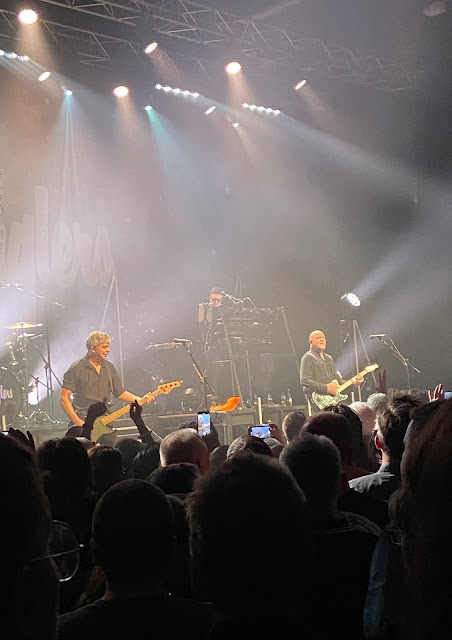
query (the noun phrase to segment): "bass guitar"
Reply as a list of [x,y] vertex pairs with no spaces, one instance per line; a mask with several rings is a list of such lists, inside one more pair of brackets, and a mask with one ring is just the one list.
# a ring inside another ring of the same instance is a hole
[[[109,414],[97,418],[94,422],[91,434],[91,440],[96,442],[101,435],[105,433],[112,433],[117,430],[109,426],[110,423],[126,414],[130,409],[130,404],[129,404]],[[139,404],[144,404],[146,398],[153,399],[162,394],[168,394],[175,388],[181,385],[180,381],[176,380],[171,382],[164,383],[158,386],[157,390],[153,392],[149,392],[143,399],[138,400]]]
[[[354,383],[356,379],[359,375],[364,376],[378,368],[378,364],[373,364],[368,366],[358,374],[340,385],[337,392],[334,396],[326,394],[322,394],[315,392],[312,393],[312,399],[321,411],[327,406],[331,404],[338,404],[346,400],[349,396],[340,393]],[[332,382],[339,384],[335,379]]]

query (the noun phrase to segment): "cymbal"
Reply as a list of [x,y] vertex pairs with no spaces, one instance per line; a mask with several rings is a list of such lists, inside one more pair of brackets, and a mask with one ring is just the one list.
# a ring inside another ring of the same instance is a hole
[[11,324],[10,324],[5,327],[13,330],[18,329],[25,329],[43,326],[43,323],[25,322],[19,322]]

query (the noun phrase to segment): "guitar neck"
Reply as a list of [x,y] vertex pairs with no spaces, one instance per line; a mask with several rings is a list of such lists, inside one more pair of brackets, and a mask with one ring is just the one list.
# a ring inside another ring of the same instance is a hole
[[344,383],[340,386],[339,387],[337,393],[340,393],[351,385],[352,385],[357,375],[361,375],[363,376],[367,374],[369,370],[365,369],[360,372]]
[[[110,414],[104,416],[100,418],[101,422],[106,425],[115,420],[126,414],[130,409],[130,404],[128,404],[123,407]],[[161,393],[157,390],[156,392],[147,394],[147,398],[154,398]],[[140,405],[143,405],[145,401],[144,399],[136,399]]]

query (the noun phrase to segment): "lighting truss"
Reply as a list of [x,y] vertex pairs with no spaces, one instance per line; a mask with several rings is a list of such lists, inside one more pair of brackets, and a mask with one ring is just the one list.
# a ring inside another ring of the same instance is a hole
[[[82,64],[103,65],[116,54],[118,49],[127,49],[142,57],[142,47],[136,38],[135,28],[145,19],[150,21],[155,35],[197,43],[206,53],[190,59],[198,71],[206,68],[210,47],[221,51],[233,47],[237,54],[269,61],[278,68],[290,62],[296,63],[299,75],[308,75],[313,69],[337,78],[349,79],[362,84],[374,84],[386,90],[401,90],[411,88],[415,75],[399,62],[383,60],[374,56],[357,56],[348,48],[330,46],[318,39],[305,37],[261,21],[243,18],[188,0],[159,0],[153,3],[143,0],[40,0],[44,4],[49,4],[59,17],[53,20],[41,19],[56,42],[65,43],[69,41],[76,47],[79,60]],[[0,47],[5,39],[16,37],[15,16],[12,11],[0,10]],[[173,64],[182,56],[165,45],[165,49]],[[90,29],[85,28],[86,20],[81,20],[83,14],[91,16]]]

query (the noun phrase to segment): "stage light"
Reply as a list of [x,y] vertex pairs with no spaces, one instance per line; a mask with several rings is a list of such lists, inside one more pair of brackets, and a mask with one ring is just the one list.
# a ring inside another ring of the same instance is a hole
[[164,86],[163,89],[163,91],[168,92],[172,91],[171,90],[171,87],[169,86]]
[[0,56],[4,56],[5,54],[5,50],[4,52],[1,48],[0,51]]
[[352,293],[347,293],[340,297],[342,301],[347,302],[352,306],[357,307],[359,307],[361,303],[360,300],[356,294]]
[[241,71],[241,65],[240,63],[236,61],[231,61],[233,62],[228,63],[225,67],[226,72],[231,75],[235,75]]
[[205,112],[206,115],[209,115],[215,111],[216,107],[216,106],[212,105],[214,106],[209,107]]
[[245,102],[246,103],[242,103],[242,106],[245,108],[249,108],[249,104]]
[[158,90],[162,90],[162,88],[163,88],[161,84],[157,83],[155,86],[156,89]]
[[49,71],[45,71],[38,77],[38,81],[41,82],[45,81],[46,80],[50,77],[51,73]]
[[273,109],[269,108],[267,108],[265,109],[266,113],[273,113]]
[[181,93],[181,89],[177,88],[174,88],[176,89],[173,89],[173,93],[177,95]]
[[235,122],[231,125],[235,128],[238,128],[240,126],[238,122]]
[[148,44],[144,50],[145,53],[147,54],[151,53],[157,48],[158,44],[156,41],[154,41],[149,44]]
[[18,57],[18,55],[14,52],[10,52],[7,56],[12,59],[17,59]]
[[188,90],[183,90],[185,91],[182,91],[183,96],[187,97],[188,95],[189,97],[190,93]]
[[72,90],[64,88],[64,95],[68,97],[72,96],[73,94]]
[[260,113],[261,112],[265,111],[265,108],[262,106],[258,106],[260,107],[257,107],[257,109]]
[[190,95],[194,98],[198,98],[200,94],[198,92],[194,92]]
[[276,110],[274,110],[273,113],[274,115],[278,115],[282,112],[278,109]]
[[147,105],[143,108],[147,111],[149,111],[153,109],[154,108],[150,105]]
[[27,62],[28,60],[29,62],[29,57],[26,55],[22,56],[18,56],[18,60]]
[[122,85],[117,87],[113,90],[113,93],[116,97],[121,98],[126,97],[129,93],[129,89],[125,86]]
[[295,90],[298,90],[303,87],[306,83],[307,82],[306,79],[303,79],[299,81],[295,87]]
[[21,22],[28,25],[36,23],[38,20],[38,16],[37,12],[32,9],[28,8],[27,8],[20,11],[17,16],[20,22]]

